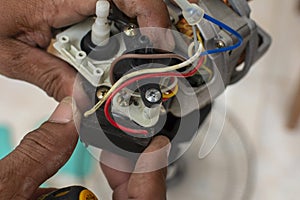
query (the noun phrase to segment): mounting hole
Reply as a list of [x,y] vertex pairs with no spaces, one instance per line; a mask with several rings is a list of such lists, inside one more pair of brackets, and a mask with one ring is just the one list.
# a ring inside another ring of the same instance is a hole
[[59,38],[59,39],[61,43],[68,43],[70,41],[68,36],[64,35]]
[[79,59],[83,59],[87,56],[85,52],[84,51],[80,51],[76,54],[76,58]]
[[102,76],[103,74],[103,73],[102,69],[95,69],[94,72],[95,75],[99,75]]

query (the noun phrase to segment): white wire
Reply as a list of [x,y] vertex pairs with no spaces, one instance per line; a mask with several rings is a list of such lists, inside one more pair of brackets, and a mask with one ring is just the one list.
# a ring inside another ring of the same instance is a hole
[[176,77],[174,77],[174,79],[173,83],[165,88],[164,87],[161,91],[162,93],[169,92],[167,91],[174,89],[172,88],[176,88],[175,87],[178,83],[178,78]]
[[194,46],[194,42],[193,42],[189,45],[188,50],[188,56],[189,56],[193,55],[193,51],[195,44]]
[[[146,69],[135,71],[120,78],[111,88],[101,100],[92,108],[84,113],[84,116],[87,117],[95,112],[96,112],[96,110],[100,108],[102,105],[108,98],[113,92],[116,89],[126,81],[134,77],[146,74],[155,73],[161,73],[173,71],[183,68],[191,64],[198,59],[203,49],[202,43],[199,42],[198,48],[196,53],[191,57],[187,60],[179,64],[163,68]],[[197,26],[198,28],[200,27],[198,26]]]
[[194,24],[192,27],[193,33],[194,42],[195,46],[195,53],[197,49],[198,48],[197,43],[198,39],[197,41],[197,28]]

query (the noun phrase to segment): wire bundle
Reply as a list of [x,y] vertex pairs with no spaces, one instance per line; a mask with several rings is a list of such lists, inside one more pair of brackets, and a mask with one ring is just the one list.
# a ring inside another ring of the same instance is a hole
[[[217,25],[235,36],[239,40],[236,44],[226,47],[215,49],[203,51],[202,53],[203,47],[202,43],[198,41],[197,50],[194,55],[187,60],[179,64],[163,68],[145,69],[136,71],[126,75],[122,77],[117,81],[100,101],[91,109],[84,114],[86,117],[94,113],[98,109],[102,106],[102,104],[106,101],[104,108],[104,112],[107,119],[113,126],[120,129],[125,132],[133,134],[141,134],[145,135],[148,134],[148,130],[138,129],[133,129],[123,126],[119,124],[114,120],[110,114],[109,110],[113,97],[124,88],[137,81],[144,79],[160,77],[189,77],[194,75],[200,68],[205,60],[205,56],[211,54],[220,53],[233,50],[241,45],[243,41],[243,39],[241,35],[230,27],[216,19],[206,14],[204,14],[203,18]],[[189,71],[179,75],[176,71],[194,63],[199,57],[197,65],[193,69]],[[200,30],[200,24],[196,24],[196,27]],[[198,37],[195,35],[193,36],[196,38]]]

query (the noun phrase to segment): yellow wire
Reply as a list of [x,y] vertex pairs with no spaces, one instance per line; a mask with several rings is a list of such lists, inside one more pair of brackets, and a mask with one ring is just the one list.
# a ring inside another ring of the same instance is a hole
[[[213,76],[213,71],[209,68],[206,66],[207,60],[207,56],[205,56],[205,60],[202,66],[200,67],[202,68],[209,73],[210,77],[209,75],[209,80],[211,80]],[[201,42],[203,45],[203,41],[201,35],[200,37],[200,33],[201,32],[197,31],[197,37],[200,43]]]
[[201,32],[197,31],[197,36],[198,40],[202,45],[203,43],[203,41],[201,35],[200,37],[200,33]]
[[163,96],[164,99],[168,99],[171,98],[176,95],[179,89],[178,84],[177,84],[174,89],[173,91],[169,92],[169,94],[164,93]]
[[202,65],[201,67],[206,71],[209,73],[209,80],[211,80],[213,76],[213,74],[212,70],[207,67],[208,66]]

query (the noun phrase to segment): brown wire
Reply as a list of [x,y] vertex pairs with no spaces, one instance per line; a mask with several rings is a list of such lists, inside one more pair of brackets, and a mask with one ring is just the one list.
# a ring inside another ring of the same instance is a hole
[[115,83],[113,73],[114,69],[116,64],[122,60],[127,59],[158,59],[171,58],[175,58],[180,60],[183,61],[186,59],[176,54],[169,53],[167,54],[126,54],[122,55],[114,60],[111,65],[110,70],[109,77],[110,75],[110,80],[111,84],[113,84]]

